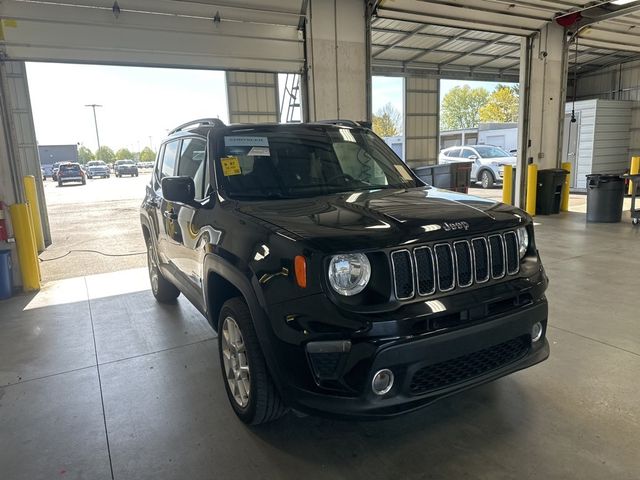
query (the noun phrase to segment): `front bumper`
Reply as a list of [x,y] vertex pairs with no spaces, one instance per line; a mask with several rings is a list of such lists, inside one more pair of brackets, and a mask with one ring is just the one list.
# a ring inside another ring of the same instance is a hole
[[[367,387],[361,395],[354,397],[326,394],[300,388],[290,389],[291,406],[302,411],[339,417],[356,417],[367,418],[388,417],[422,408],[439,399],[496,379],[539,363],[549,357],[549,344],[544,336],[532,345],[530,334],[533,323],[542,322],[546,334],[547,305],[545,300],[532,307],[507,315],[495,320],[443,334],[417,340],[399,341],[384,347],[375,353],[374,360],[366,375],[365,387],[369,386],[375,372],[384,368],[390,369],[395,375],[394,387],[385,396],[377,396]],[[466,369],[480,368],[481,358],[488,351],[518,340],[522,341],[523,350],[510,361],[467,378],[460,371]],[[417,375],[428,376],[430,368],[437,369],[441,378],[443,370],[451,375],[451,381],[437,388],[424,390],[416,389]],[[458,382],[455,378],[464,378]]]
[[[322,294],[271,306],[265,322],[272,326],[262,334],[271,338],[263,346],[270,368],[284,400],[292,408],[309,413],[339,417],[375,418],[392,416],[421,408],[441,398],[493,380],[543,361],[550,355],[546,332],[548,308],[544,292],[547,286],[546,274],[541,270],[533,276],[482,288],[475,291],[441,298],[435,302],[415,302],[395,312],[368,315],[365,319],[342,313]],[[381,369],[391,369],[395,378],[393,389],[383,396],[374,395],[371,385],[374,374]],[[317,355],[309,350],[310,341],[329,341],[348,339],[349,347],[333,355]],[[313,333],[314,320],[321,319],[353,332],[349,334]],[[531,342],[532,326],[538,322],[543,326],[543,337],[535,343]],[[302,312],[312,312],[306,318]]]

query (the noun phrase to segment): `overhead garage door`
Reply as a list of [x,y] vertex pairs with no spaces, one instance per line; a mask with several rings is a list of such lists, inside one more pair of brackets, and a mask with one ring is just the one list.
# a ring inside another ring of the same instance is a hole
[[231,6],[192,0],[135,0],[121,1],[116,9],[114,2],[99,0],[51,0],[25,1],[7,0],[0,3],[0,40],[9,58],[18,60],[71,62],[176,67],[228,69],[279,72],[297,72],[302,68],[304,60],[304,46],[299,28],[302,0],[246,0]]
[[228,105],[229,109],[229,118],[231,123],[245,123],[278,122],[279,118],[278,99],[278,82],[277,75],[272,73],[226,72]]
[[406,114],[405,127],[405,158],[408,165],[413,166],[428,165],[437,163],[438,149],[439,121],[439,80],[435,78],[429,78],[407,77],[405,83],[405,110]]

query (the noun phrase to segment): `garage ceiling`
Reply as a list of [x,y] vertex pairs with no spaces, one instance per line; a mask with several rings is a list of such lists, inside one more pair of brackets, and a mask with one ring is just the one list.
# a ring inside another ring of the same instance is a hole
[[248,0],[238,1],[220,0],[52,0],[3,0],[0,4],[0,45],[10,59],[32,61],[47,61],[222,69],[299,73],[304,64],[304,44],[299,28],[304,0]]
[[[615,5],[608,1],[565,0],[559,1],[535,0],[429,0],[377,0],[373,2],[372,41],[373,70],[376,74],[426,73],[448,78],[464,78],[484,80],[518,81],[520,37],[533,34],[556,17],[579,11],[582,17],[578,51],[578,73],[585,72],[636,58],[640,55],[640,1],[633,1],[623,5]],[[576,47],[572,47],[569,59],[573,69]]]

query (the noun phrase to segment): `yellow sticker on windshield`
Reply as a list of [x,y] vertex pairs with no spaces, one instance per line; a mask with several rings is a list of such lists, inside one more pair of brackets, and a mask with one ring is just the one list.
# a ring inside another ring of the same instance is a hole
[[230,176],[241,175],[241,170],[239,161],[238,157],[230,156],[229,157],[221,158],[221,164],[224,176]]
[[412,176],[404,165],[398,165],[398,164],[394,166],[404,180],[409,181],[413,180]]

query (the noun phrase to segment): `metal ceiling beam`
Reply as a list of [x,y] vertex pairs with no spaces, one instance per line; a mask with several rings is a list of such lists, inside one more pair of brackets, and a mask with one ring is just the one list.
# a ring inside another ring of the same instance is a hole
[[[412,36],[425,29],[428,25],[420,25],[419,27],[413,30],[408,32],[405,36],[395,41],[388,45],[381,51],[377,52],[376,56],[395,47],[407,40]],[[377,44],[371,44],[377,46]]]
[[[480,56],[484,54],[477,53],[487,47],[494,45],[495,41],[489,41],[487,44],[479,46],[466,52],[461,53],[451,59],[447,60],[447,63],[453,63],[460,59],[470,55]],[[509,35],[504,35],[497,38],[496,41],[502,40]],[[500,58],[506,55],[500,55],[495,58]]]
[[[506,30],[514,30],[513,35],[527,36],[538,31],[538,28],[515,26],[509,26],[499,21],[484,21],[480,22],[454,15],[456,14],[446,15],[442,14],[418,12],[399,8],[386,7],[379,8],[378,18],[393,20],[407,21],[413,23],[422,23],[449,27],[454,28],[479,31],[494,33],[502,33]],[[419,18],[415,20],[400,18],[396,15],[412,15]],[[460,26],[462,22],[471,24],[474,23],[474,27]]]
[[[500,56],[500,58],[513,58],[509,56],[514,53],[519,52],[521,47],[519,45],[518,47],[510,51],[505,53],[504,55]],[[490,59],[478,64],[474,65],[473,68],[483,67],[483,66],[492,62],[496,60],[497,59]]]
[[[372,31],[379,33],[387,33],[404,35],[406,37],[411,36],[435,38],[446,40],[454,39],[454,35],[448,35],[435,33],[425,32],[411,33],[411,31],[381,27],[372,27]],[[468,37],[461,37],[460,40],[476,43],[485,43],[493,40]],[[517,38],[513,42],[503,41],[496,42],[497,45],[519,45],[519,37],[512,35],[506,35],[508,36]],[[431,25],[422,25],[421,30],[429,26]],[[468,29],[465,29],[464,35],[469,33]]]
[[412,62],[430,52],[435,51],[440,48],[448,44],[458,40],[466,34],[466,32],[462,32],[462,33],[455,35],[449,39],[439,43],[433,46],[426,49],[421,49],[420,53],[413,56],[404,61],[406,62]]
[[[420,55],[415,55],[409,59],[403,61],[406,62],[414,61],[411,58],[419,58],[429,53],[440,53],[444,54],[453,55],[459,54],[462,52],[442,49],[437,49],[431,48],[428,52],[424,50],[418,48],[412,47],[396,46],[395,48],[398,50],[405,50],[418,51]],[[480,57],[489,57],[493,59],[500,58],[515,58],[505,54],[499,54],[477,53],[473,53],[473,55]],[[385,45],[372,44],[373,47],[380,47]],[[378,58],[379,53],[375,53],[372,58]],[[466,53],[462,56],[466,56]]]

